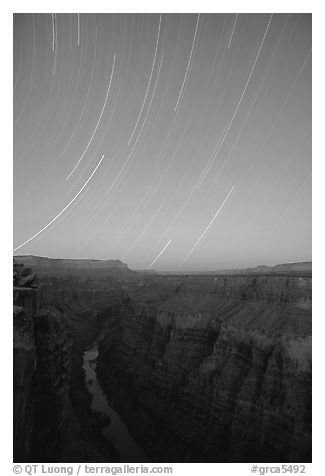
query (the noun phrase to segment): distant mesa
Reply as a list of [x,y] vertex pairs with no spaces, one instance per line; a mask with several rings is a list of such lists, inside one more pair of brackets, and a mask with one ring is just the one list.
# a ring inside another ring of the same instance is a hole
[[304,262],[289,263],[279,264],[274,266],[260,265],[255,267],[247,268],[220,269],[212,270],[204,270],[172,271],[164,271],[157,273],[164,275],[173,275],[177,274],[182,275],[273,275],[277,274],[284,275],[293,275],[312,276],[312,261],[306,261]]
[[290,272],[308,272],[312,273],[312,262],[299,262],[297,263],[292,263],[280,264],[273,267],[272,272],[281,272],[285,273]]
[[98,275],[102,274],[117,275],[134,274],[134,272],[128,268],[127,264],[118,259],[106,260],[78,259],[60,259],[28,255],[14,256],[14,258],[16,263],[32,268],[35,273],[39,275],[46,274],[65,275],[79,273],[82,271],[86,274],[94,274]]
[[273,266],[260,265],[256,267],[241,269],[229,269],[217,271],[216,274],[298,274],[298,273],[312,275],[312,262],[308,262],[286,263]]

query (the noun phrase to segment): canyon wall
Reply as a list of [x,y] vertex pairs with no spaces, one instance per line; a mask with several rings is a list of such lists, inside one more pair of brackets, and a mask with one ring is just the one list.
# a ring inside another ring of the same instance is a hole
[[[61,272],[45,273],[38,277],[18,259],[14,266],[14,287],[13,291],[14,311],[14,356],[13,360],[14,388],[14,462],[32,461],[37,462],[60,461],[76,462],[91,461],[95,462],[116,461],[118,458],[112,445],[101,436],[101,420],[90,410],[91,398],[85,386],[82,355],[101,330],[103,321],[119,312],[125,293],[122,288],[110,275],[104,279],[85,278],[83,272],[76,276]],[[31,261],[33,272],[40,270]]]
[[13,433],[14,437],[13,444],[13,451],[14,461],[26,461],[30,460],[31,440],[33,416],[32,411],[31,384],[32,377],[36,364],[36,351],[32,318],[28,315],[22,306],[14,305],[13,312]]
[[69,408],[69,385],[71,361],[71,338],[67,317],[55,307],[49,307],[40,306],[39,295],[39,290],[35,282],[35,275],[29,274],[29,270],[17,265],[14,268],[14,287],[13,291],[14,311],[13,323],[14,341],[13,371],[14,395],[13,409],[14,423],[14,438],[13,453],[14,461],[44,461],[57,460],[66,438],[66,425]]
[[113,313],[120,308],[121,296],[125,295],[118,286],[106,281],[99,283],[92,281],[70,277],[44,276],[40,279],[21,263],[14,263],[13,312],[14,349],[13,364],[14,396],[13,408],[14,430],[13,459],[17,462],[37,462],[60,461],[114,461],[114,451],[100,435],[100,423],[90,411],[91,398],[84,385],[84,374],[82,368],[82,353],[100,331],[103,320],[109,312]]
[[[154,461],[212,461],[219,462],[236,461],[311,461],[311,277],[262,276],[175,277],[147,278],[129,290],[130,298],[125,302],[119,319],[108,323],[105,338],[101,343],[97,373],[107,394],[112,399],[134,435]],[[161,289],[166,282],[167,297],[154,291],[159,279]],[[157,297],[156,304],[152,299],[153,294]]]

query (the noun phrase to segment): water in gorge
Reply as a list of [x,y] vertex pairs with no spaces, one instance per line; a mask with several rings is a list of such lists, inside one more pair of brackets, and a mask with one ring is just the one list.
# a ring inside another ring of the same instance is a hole
[[83,359],[83,366],[86,376],[86,384],[89,391],[92,396],[92,402],[91,406],[92,410],[100,412],[109,418],[109,423],[103,428],[102,433],[105,438],[111,442],[118,454],[121,462],[146,462],[147,458],[143,450],[130,435],[126,426],[121,420],[119,416],[113,408],[103,392],[97,379],[96,368],[96,360],[98,356],[98,349],[99,343],[103,337],[102,333],[92,344],[88,350],[84,352]]

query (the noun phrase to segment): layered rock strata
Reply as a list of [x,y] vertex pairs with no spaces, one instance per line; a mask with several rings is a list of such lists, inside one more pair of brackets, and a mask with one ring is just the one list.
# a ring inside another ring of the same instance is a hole
[[175,286],[175,294],[154,304],[145,298],[150,294],[143,288],[142,299],[140,290],[131,291],[138,301],[130,299],[125,303],[119,320],[107,325],[106,335],[101,344],[98,367],[98,375],[106,392],[116,405],[134,435],[142,444],[146,452],[156,461],[213,461],[217,462],[268,461],[311,461],[311,279],[302,277],[252,277],[238,276],[218,278],[204,277],[170,278]]

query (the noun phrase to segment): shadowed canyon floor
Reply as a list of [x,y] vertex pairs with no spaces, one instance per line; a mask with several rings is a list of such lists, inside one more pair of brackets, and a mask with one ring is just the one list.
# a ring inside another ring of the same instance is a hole
[[306,263],[193,275],[164,275],[132,271],[121,261],[59,260],[29,256],[16,256],[14,262],[14,461],[111,462],[116,461],[127,462],[135,458],[132,446],[142,462],[311,462],[311,263]]

